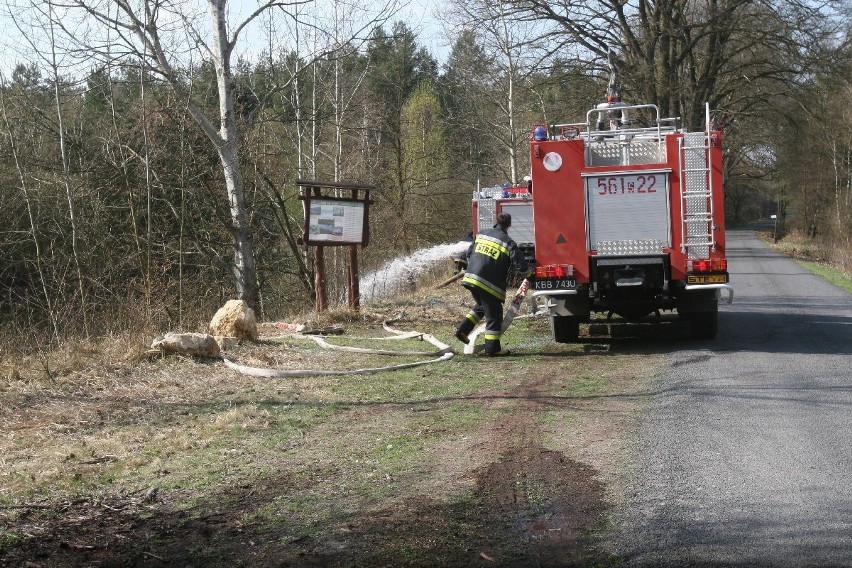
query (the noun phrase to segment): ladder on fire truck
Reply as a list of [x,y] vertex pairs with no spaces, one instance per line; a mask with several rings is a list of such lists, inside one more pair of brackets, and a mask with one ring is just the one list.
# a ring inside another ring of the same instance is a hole
[[704,131],[684,133],[680,150],[682,234],[681,242],[682,250],[688,258],[708,258],[711,250],[715,249],[715,241],[713,227],[713,192],[712,179],[710,115],[709,104],[706,104],[706,126]]

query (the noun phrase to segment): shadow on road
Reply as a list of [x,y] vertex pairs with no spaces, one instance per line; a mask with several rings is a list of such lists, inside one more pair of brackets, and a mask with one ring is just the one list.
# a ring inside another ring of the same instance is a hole
[[821,309],[831,313],[832,303],[816,302],[810,306],[815,311],[808,313],[795,313],[784,311],[805,307],[801,299],[789,303],[780,299],[771,305],[757,302],[748,306],[756,309],[739,311],[730,310],[720,314],[719,334],[716,340],[705,343],[708,348],[719,351],[750,351],[768,353],[829,354],[852,354],[852,316],[840,314],[820,313]]

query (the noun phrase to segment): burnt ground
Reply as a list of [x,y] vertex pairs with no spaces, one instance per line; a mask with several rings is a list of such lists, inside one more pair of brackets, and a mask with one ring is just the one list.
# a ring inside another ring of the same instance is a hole
[[587,566],[612,565],[614,560],[597,550],[594,535],[606,518],[605,492],[594,469],[541,446],[535,409],[549,393],[551,379],[530,374],[503,396],[518,402],[487,428],[479,451],[491,458],[471,472],[475,488],[465,501],[448,503],[436,495],[408,500],[370,514],[341,514],[322,533],[291,538],[283,527],[249,520],[252,512],[307,482],[283,477],[266,479],[262,485],[231,486],[218,495],[209,495],[192,509],[171,510],[157,495],[140,493],[94,502],[90,500],[4,508],[5,547],[0,547],[0,567],[117,566],[261,566],[449,566]]

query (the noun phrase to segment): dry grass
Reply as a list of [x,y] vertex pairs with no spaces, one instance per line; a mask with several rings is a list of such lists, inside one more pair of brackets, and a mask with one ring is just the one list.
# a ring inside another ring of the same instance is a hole
[[[216,361],[181,357],[153,358],[146,354],[152,336],[126,334],[92,341],[74,340],[50,350],[2,353],[0,368],[0,503],[40,499],[73,498],[75,494],[110,491],[123,492],[142,489],[167,477],[171,486],[196,487],[219,483],[242,468],[267,458],[233,461],[257,444],[257,456],[265,455],[268,445],[296,443],[326,412],[338,412],[337,405],[386,403],[391,400],[427,400],[486,384],[500,369],[490,364],[466,372],[462,381],[450,367],[387,373],[378,378],[307,378],[279,381],[236,375]],[[356,312],[337,308],[320,315],[306,312],[289,322],[343,326],[347,333],[327,341],[345,345],[373,346],[358,338],[384,335],[381,323],[395,319],[394,328],[432,333],[452,345],[453,326],[467,310],[470,295],[458,285],[436,290],[432,282],[405,297],[375,302]],[[261,326],[262,342],[238,346],[231,354],[247,366],[293,369],[346,369],[370,367],[424,359],[416,356],[384,357],[327,351],[308,340],[285,335],[271,324]],[[432,345],[413,339],[375,346],[403,351],[430,351]],[[547,330],[537,330],[532,345],[549,343]]]
[[[811,262],[825,264],[847,273],[852,273],[852,243],[835,240],[821,239],[809,239],[802,231],[794,230],[787,234],[775,245],[781,251],[791,257]],[[772,233],[762,233],[763,240],[772,241]]]
[[[503,463],[526,464],[526,442],[537,444],[530,455],[549,455],[551,450],[583,464],[582,487],[596,496],[598,482],[618,483],[618,458],[657,361],[653,340],[635,339],[615,346],[590,340],[586,345],[553,345],[546,318],[518,319],[506,340],[521,351],[511,358],[461,357],[437,365],[359,376],[317,376],[277,380],[238,375],[215,360],[144,356],[153,336],[139,335],[67,343],[55,349],[13,354],[0,360],[0,521],[12,536],[0,541],[0,552],[35,559],[42,533],[99,550],[129,550],[126,560],[155,541],[154,553],[207,566],[229,566],[246,551],[246,539],[253,539],[268,560],[253,565],[282,565],[282,550],[296,559],[327,548],[353,532],[352,543],[368,542],[352,565],[405,565],[413,551],[432,560],[433,545],[422,546],[424,536],[446,547],[447,558],[463,559],[481,524],[490,536],[497,525],[488,512],[496,494],[489,482],[514,489],[516,477],[482,476]],[[370,338],[383,335],[382,322],[394,318],[394,328],[430,333],[454,346],[453,325],[466,313],[471,295],[458,285],[437,290],[427,285],[401,298],[372,302],[356,312],[336,308],[320,315],[306,312],[288,322],[343,326],[346,334],[327,338],[330,343],[371,346]],[[396,363],[410,358],[330,352],[268,324],[261,327],[261,342],[237,346],[232,355],[246,365],[282,368],[359,368]],[[510,506],[523,516],[549,502],[537,493],[534,500]],[[198,540],[196,526],[219,518],[215,539]],[[429,344],[414,339],[390,342],[398,350],[429,350]],[[498,532],[499,549],[515,550],[517,534]],[[84,527],[68,504],[80,503],[93,520]],[[114,520],[139,528],[119,542]],[[79,551],[52,547],[54,566]],[[392,561],[370,562],[372,551],[394,549]],[[564,481],[560,475],[550,488],[561,493]],[[156,488],[156,500],[145,499]]]
[[[9,335],[0,354],[0,503],[72,497],[80,492],[125,491],[147,486],[165,473],[178,469],[185,460],[209,460],[220,451],[230,452],[247,432],[263,432],[273,427],[279,437],[289,418],[280,415],[289,402],[305,399],[335,403],[337,380],[316,381],[306,379],[278,382],[235,375],[214,360],[197,360],[182,357],[152,358],[146,353],[154,336],[137,333],[90,340],[69,340],[57,347],[41,349],[28,345],[17,348]],[[343,326],[347,336],[329,338],[329,342],[356,344],[349,335],[382,336],[381,322],[401,318],[399,326],[407,330],[413,319],[429,328],[418,331],[441,332],[447,337],[462,308],[445,303],[452,296],[460,305],[463,291],[451,290],[431,299],[429,288],[404,302],[378,302],[357,312],[337,308],[321,314],[306,313],[290,322]],[[363,356],[342,355],[318,347],[313,341],[283,336],[279,329],[266,324],[260,328],[267,339],[257,344],[239,346],[233,353],[242,363],[259,367],[309,369],[348,369],[390,364]],[[435,348],[419,340],[394,341],[393,349],[423,351]],[[310,422],[312,410],[307,409],[295,419]],[[418,360],[418,356],[396,357],[391,363]],[[195,466],[185,468],[195,476],[200,475]],[[196,482],[185,477],[180,483],[191,486]]]

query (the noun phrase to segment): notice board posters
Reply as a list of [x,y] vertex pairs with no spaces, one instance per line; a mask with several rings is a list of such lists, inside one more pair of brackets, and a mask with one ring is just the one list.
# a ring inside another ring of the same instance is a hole
[[305,242],[310,245],[361,244],[366,244],[367,230],[366,201],[321,197],[312,197],[307,200],[306,207],[306,221]]

